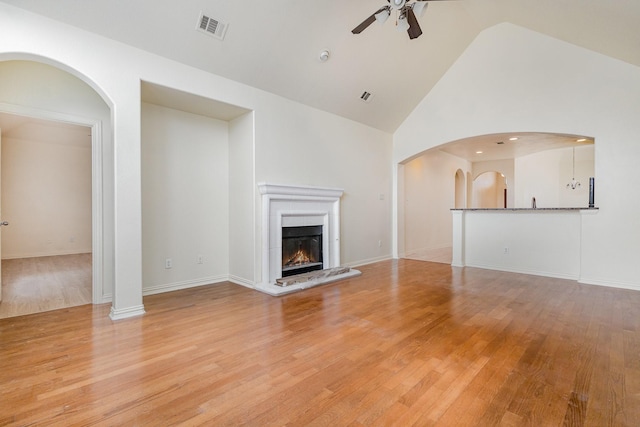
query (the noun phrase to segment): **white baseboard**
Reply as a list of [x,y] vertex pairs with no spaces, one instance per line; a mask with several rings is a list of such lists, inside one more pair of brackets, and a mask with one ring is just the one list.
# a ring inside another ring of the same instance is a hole
[[110,293],[106,294],[105,294],[101,297],[99,302],[98,303],[98,304],[109,303],[113,301],[113,295]]
[[636,283],[623,282],[604,279],[594,278],[589,278],[582,277],[577,281],[582,284],[601,286],[615,288],[626,289],[640,291],[640,284]]
[[390,254],[379,257],[361,260],[353,262],[347,263],[342,264],[342,266],[347,267],[357,267],[365,265],[383,261],[390,260],[393,258]]
[[[577,281],[579,276],[569,274],[536,270],[521,269],[498,266],[466,263],[464,267],[468,267],[507,272],[547,277],[562,279],[572,280]],[[462,267],[458,265],[452,265],[458,267]]]
[[140,304],[140,306],[129,307],[124,309],[119,309],[117,310],[112,307],[109,317],[115,321],[143,315],[145,313],[144,306]]
[[436,251],[443,250],[447,250],[452,249],[452,245],[450,244],[448,245],[431,247],[433,246],[426,247],[416,248],[418,249],[405,250],[404,253],[405,256],[412,256],[426,252]]
[[[151,295],[202,286],[211,285],[232,280],[226,276],[216,276],[214,277],[202,278],[194,280],[165,284],[148,287],[143,289],[143,296]],[[144,310],[143,305],[139,307],[133,307],[120,311],[112,309],[110,316],[113,320],[117,320],[138,315],[144,314]],[[112,292],[107,294],[104,294],[100,300],[99,304],[113,302],[113,296]],[[143,312],[139,312],[140,308]]]
[[228,281],[232,282],[232,283],[240,285],[251,289],[255,289],[256,287],[255,283],[251,281],[241,277],[233,275],[229,275]]
[[228,281],[229,277],[225,275],[219,275],[221,276],[216,276],[201,278],[185,281],[156,285],[147,287],[143,287],[142,291],[144,296],[173,291],[208,285]]
[[579,277],[575,275],[535,270],[517,269],[500,267],[491,265],[471,264],[468,263],[463,265],[452,264],[452,267],[469,267],[508,272],[555,278],[572,280],[582,284],[632,290],[640,291],[640,283],[636,283],[619,281],[603,278],[583,277]]

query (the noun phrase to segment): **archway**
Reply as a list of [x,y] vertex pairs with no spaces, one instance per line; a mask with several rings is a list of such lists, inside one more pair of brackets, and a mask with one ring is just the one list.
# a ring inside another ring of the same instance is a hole
[[105,271],[105,257],[111,266],[110,246],[105,236],[113,227],[105,221],[104,203],[114,192],[108,178],[113,175],[112,148],[111,126],[103,126],[111,121],[111,104],[98,89],[85,77],[63,65],[49,59],[31,55],[0,55],[0,73],[4,73],[11,85],[0,85],[0,112],[53,122],[85,126],[91,129],[91,214],[92,292],[91,301],[95,304],[109,301],[111,290],[105,291],[105,275],[110,283],[111,275]]
[[[538,206],[550,207],[578,205],[577,197],[585,197],[576,191],[564,191],[567,179],[571,179],[571,150],[576,146],[576,175],[585,182],[594,174],[594,138],[576,135],[529,132],[528,133],[480,135],[450,142],[423,151],[400,162],[397,171],[397,230],[394,254],[400,257],[413,257],[415,252],[446,247],[451,238],[451,208],[527,208],[531,206],[532,195],[538,199]],[[490,203],[486,200],[487,193],[480,203],[478,194],[474,195],[474,178],[485,172],[492,172],[494,184]]]
[[475,178],[473,182],[472,203],[471,208],[506,208],[507,204],[507,183],[504,174],[496,171],[489,171],[482,173]]

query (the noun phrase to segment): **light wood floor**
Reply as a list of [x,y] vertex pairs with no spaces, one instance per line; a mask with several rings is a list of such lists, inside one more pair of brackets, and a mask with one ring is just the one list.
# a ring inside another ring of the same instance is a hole
[[405,255],[405,258],[408,259],[426,261],[443,263],[447,264],[451,264],[452,260],[452,247],[445,247],[443,248],[418,250],[409,252]]
[[640,292],[584,285],[571,281],[468,268],[458,269],[442,264],[400,259],[361,267],[362,276],[276,298],[228,283],[144,297],[146,315],[113,323],[108,317],[110,305],[84,306],[0,320],[0,425],[92,425],[165,426],[170,425],[413,426],[640,426]]
[[55,256],[2,260],[2,302],[0,302],[0,319],[10,317],[52,310],[91,303],[92,299],[92,264],[91,254],[77,254],[71,255]]

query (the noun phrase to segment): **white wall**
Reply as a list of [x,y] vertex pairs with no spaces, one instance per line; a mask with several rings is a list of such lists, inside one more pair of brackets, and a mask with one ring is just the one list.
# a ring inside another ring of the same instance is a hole
[[471,164],[465,160],[437,150],[431,150],[404,164],[404,249],[405,253],[450,247],[452,243],[452,226],[450,209],[455,208],[455,176],[458,169],[464,172],[470,170]]
[[[147,294],[190,286],[207,284],[226,279],[228,273],[229,219],[228,198],[228,122],[150,104],[144,103],[142,109],[142,217],[143,291]],[[172,269],[165,268],[166,258],[172,259]],[[202,256],[202,264],[198,263],[198,256]]]
[[[254,112],[254,131],[253,138],[255,162],[253,181],[254,202],[245,205],[260,206],[254,187],[261,181],[289,184],[316,185],[345,188],[342,206],[342,263],[355,264],[385,258],[391,255],[390,204],[391,184],[391,135],[345,119],[149,53],[7,5],[0,3],[0,61],[18,57],[38,59],[65,69],[87,82],[112,107],[113,157],[108,172],[113,171],[113,200],[105,201],[105,209],[112,211],[115,227],[111,230],[113,238],[113,297],[112,318],[118,319],[143,313],[142,296],[143,257],[142,250],[141,127],[141,105],[140,82],[144,81],[238,106]],[[260,209],[253,209],[256,213],[248,224],[248,218],[238,218],[229,234],[253,229],[254,272],[242,270],[239,276],[261,277],[260,243]],[[246,251],[234,249],[234,255]]]
[[2,153],[2,218],[10,223],[10,227],[5,227],[2,234],[2,259],[85,253],[92,252],[92,203],[91,144],[90,129],[59,127],[38,123],[24,124],[3,136]]
[[259,246],[254,247],[257,216],[255,202],[257,195],[257,188],[255,178],[254,121],[254,113],[248,113],[229,122],[229,227],[233,232],[229,242],[229,275],[231,280],[250,287],[259,282],[259,269],[255,264],[260,262],[259,258],[261,254]]
[[582,185],[575,190],[567,189],[566,184],[570,182],[572,177],[572,148],[551,150],[517,158],[515,162],[516,183],[515,192],[516,199],[515,207],[531,207],[531,197],[536,197],[537,207],[587,207],[589,199],[589,177],[594,177],[594,144],[576,147],[575,177]]
[[482,32],[402,125],[394,136],[394,163],[398,163],[431,147],[470,136],[504,132],[525,131],[549,132],[592,136],[595,140],[595,157],[596,205],[601,208],[596,214],[583,217],[583,232],[581,236],[581,265],[580,278],[583,282],[640,289],[640,265],[637,261],[640,250],[640,200],[629,196],[627,190],[640,182],[640,168],[636,167],[640,154],[640,145],[636,142],[640,127],[640,68],[505,22]]
[[534,212],[530,210],[520,211],[501,210],[497,211],[475,211],[457,212],[453,215],[462,215],[463,245],[463,255],[462,264],[468,266],[577,280],[580,276],[580,240],[582,217],[590,214],[577,211],[566,211],[546,210]]
[[256,112],[256,181],[280,184],[318,186],[345,189],[341,201],[341,254],[342,264],[357,265],[391,257],[391,167],[391,135],[343,118],[325,113],[282,99],[274,99],[270,107]]

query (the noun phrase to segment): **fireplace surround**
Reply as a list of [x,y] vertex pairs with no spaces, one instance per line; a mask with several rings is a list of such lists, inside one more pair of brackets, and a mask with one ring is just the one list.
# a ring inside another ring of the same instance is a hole
[[340,199],[343,193],[343,189],[262,183],[258,184],[261,196],[262,206],[262,279],[256,289],[272,295],[280,295],[313,286],[361,274],[356,270],[352,270],[344,275],[333,276],[329,279],[293,285],[289,287],[275,286],[276,279],[283,277],[283,228],[298,227],[316,227],[316,230],[322,230],[320,236],[322,255],[321,268],[328,269],[340,266]]

